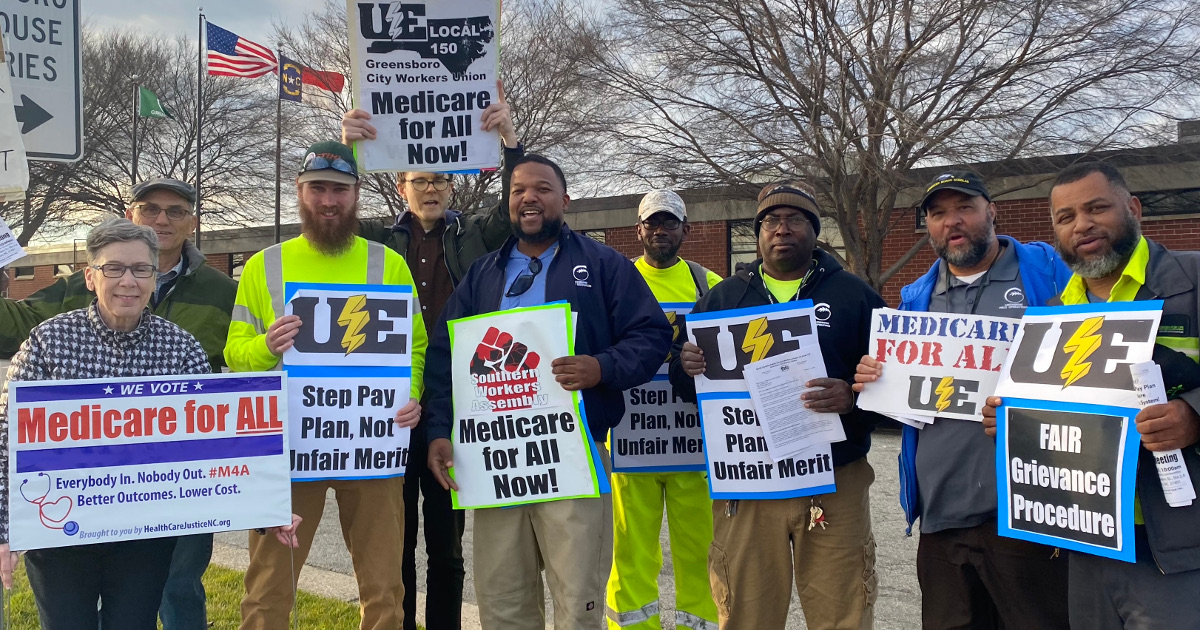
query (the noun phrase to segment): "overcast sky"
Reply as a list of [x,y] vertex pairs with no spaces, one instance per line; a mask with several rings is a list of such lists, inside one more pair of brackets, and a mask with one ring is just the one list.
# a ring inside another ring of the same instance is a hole
[[127,27],[142,31],[159,33],[171,36],[182,34],[194,38],[197,31],[197,8],[201,5],[208,20],[243,37],[264,45],[271,45],[272,21],[283,20],[290,23],[299,23],[304,15],[321,7],[325,0],[192,0],[165,0],[157,2],[131,2],[127,0],[81,0],[81,8],[85,21],[102,28]]

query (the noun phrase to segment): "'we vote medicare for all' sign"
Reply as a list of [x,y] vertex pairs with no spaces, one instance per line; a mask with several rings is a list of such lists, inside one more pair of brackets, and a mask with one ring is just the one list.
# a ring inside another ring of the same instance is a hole
[[284,377],[277,373],[173,376],[71,381],[11,382],[9,414],[10,539],[12,548],[22,550],[266,527],[290,523],[290,480],[284,419],[287,413]]

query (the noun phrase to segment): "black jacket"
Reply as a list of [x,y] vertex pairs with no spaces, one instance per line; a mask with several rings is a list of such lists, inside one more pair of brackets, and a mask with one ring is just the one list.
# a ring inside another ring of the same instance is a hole
[[[813,252],[816,268],[792,301],[811,299],[817,306],[817,334],[828,376],[853,383],[855,370],[862,356],[868,353],[872,309],[885,307],[883,299],[861,279],[846,270],[828,253],[818,249]],[[765,285],[759,273],[761,259],[747,265],[741,265],[735,274],[719,283],[694,306],[692,313],[711,312],[761,306],[778,302]],[[881,416],[855,408],[841,416],[847,440],[832,445],[833,466],[841,466],[864,457],[870,449],[870,435]],[[679,355],[682,345],[682,338],[673,350],[670,378],[676,392],[689,401],[696,401],[695,381],[683,371]]]
[[[449,209],[445,214],[446,227],[442,239],[447,269],[454,284],[460,282],[468,269],[477,259],[501,246],[512,234],[509,219],[508,193],[513,166],[525,153],[522,145],[515,148],[505,148],[501,196],[496,206],[485,213],[465,214]],[[409,224],[410,211],[406,210],[390,226],[377,219],[360,220],[360,236],[383,244],[405,257],[412,237]]]
[[[582,392],[584,410],[592,437],[604,444],[609,429],[619,423],[624,413],[623,391],[650,381],[670,349],[674,330],[635,265],[613,249],[572,231],[564,225],[559,240],[559,248],[546,270],[546,302],[567,301],[578,316],[575,344],[575,354],[596,356],[601,368],[601,384]],[[447,321],[498,311],[505,285],[505,267],[517,239],[512,238],[498,251],[486,255],[473,264],[448,301],[431,336],[425,364],[427,405],[425,418],[429,439],[450,438],[453,419],[450,345]]]

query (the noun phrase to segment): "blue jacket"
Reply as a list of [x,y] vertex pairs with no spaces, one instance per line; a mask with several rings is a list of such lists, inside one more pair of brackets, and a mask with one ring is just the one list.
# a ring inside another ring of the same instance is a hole
[[[1001,235],[997,237],[1016,249],[1020,274],[1029,306],[1042,306],[1055,297],[1065,288],[1072,274],[1050,245],[1039,242],[1024,244],[1008,236]],[[905,425],[902,429],[902,441],[899,459],[900,500],[907,521],[906,534],[911,535],[912,525],[920,515],[919,494],[916,472],[916,454],[920,430]],[[927,312],[939,273],[940,258],[932,266],[928,272],[913,283],[901,289],[900,310]]]
[[[619,423],[624,413],[624,390],[649,382],[671,350],[673,329],[640,273],[629,259],[609,247],[575,233],[563,225],[558,248],[546,270],[546,302],[568,301],[578,317],[575,344],[576,355],[594,355],[601,366],[601,384],[582,392],[584,413],[595,442],[604,444],[608,431]],[[426,395],[428,400],[423,421],[427,426],[429,440],[450,438],[453,419],[450,344],[447,321],[498,311],[505,285],[505,267],[517,239],[511,237],[501,249],[477,259],[451,295],[432,334],[426,357]]]

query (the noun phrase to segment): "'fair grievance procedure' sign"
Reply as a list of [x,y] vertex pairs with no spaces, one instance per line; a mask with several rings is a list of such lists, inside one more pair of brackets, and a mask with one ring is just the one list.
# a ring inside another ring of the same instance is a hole
[[410,401],[413,345],[412,330],[414,301],[411,287],[391,285],[347,285],[288,283],[286,313],[299,316],[302,324],[292,347],[283,354],[283,365],[288,374],[289,421],[288,426],[293,480],[382,478],[403,475],[407,465],[411,430],[398,428],[394,421],[395,413]]
[[[614,472],[668,472],[705,470],[705,458],[703,448],[703,436],[696,404],[683,401],[670,384],[668,370],[671,357],[669,356],[650,382],[625,392],[625,413],[620,424],[612,429],[610,447]],[[661,303],[677,339],[685,328],[687,315],[694,303]]]
[[373,2],[348,0],[348,23],[353,72],[352,82],[355,105],[370,112],[378,139],[355,143],[359,163],[366,171],[412,171],[439,172],[496,168],[499,164],[499,132],[482,132],[481,113],[497,100],[500,0],[427,0],[423,2]]
[[451,345],[454,420],[452,430],[455,467],[450,470],[460,490],[452,493],[455,509],[482,508],[598,496],[603,489],[596,475],[596,456],[581,409],[579,393],[565,390],[556,382],[549,365],[554,358],[574,355],[570,306],[564,302],[505,311],[448,322]]
[[287,411],[283,376],[278,372],[9,383],[9,508],[11,549],[24,550],[258,528],[291,523],[290,489],[284,421]]
[[1001,535],[1132,562],[1136,559],[1132,535],[1136,468],[1140,438],[1133,420],[1140,408],[1130,366],[1151,359],[1161,313],[1162,301],[1138,302],[1028,308],[996,389],[1004,404],[997,411],[998,531]]
[[981,421],[984,401],[994,390],[1010,346],[1020,327],[1020,320],[998,317],[907,312],[890,309],[877,309],[873,311],[870,345],[871,356],[883,364],[882,377],[864,390],[857,402],[859,408],[879,413]]
[[[688,315],[687,328],[690,341],[700,347],[705,357],[705,372],[695,378],[711,497],[715,499],[764,499],[797,497],[833,492],[835,488],[830,445],[824,444],[810,448],[797,456],[775,461],[771,457],[743,375],[743,368],[749,363],[804,347],[819,347],[812,300],[804,300],[766,306]],[[801,389],[796,389],[796,404],[801,405]]]

